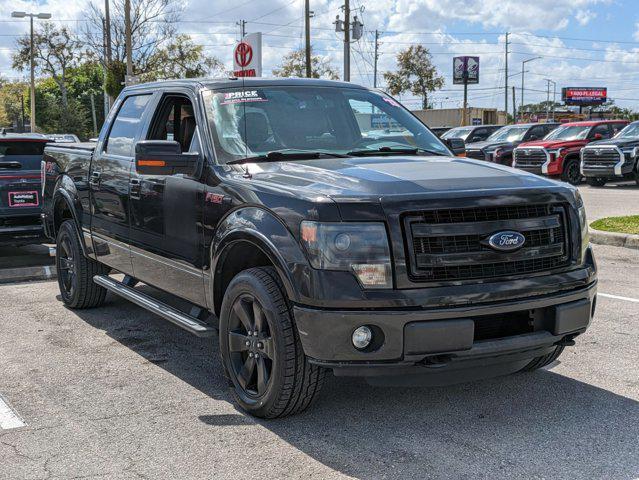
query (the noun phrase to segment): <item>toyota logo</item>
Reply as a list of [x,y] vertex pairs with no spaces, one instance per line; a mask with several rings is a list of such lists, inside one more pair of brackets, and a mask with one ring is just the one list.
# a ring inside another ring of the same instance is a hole
[[251,63],[253,55],[253,49],[248,43],[242,42],[237,45],[235,52],[235,60],[238,65],[242,68],[247,67]]
[[599,156],[601,155],[601,151],[600,149],[596,149],[595,152],[596,155]]
[[526,156],[530,156],[531,152],[530,150],[524,150],[524,152]]

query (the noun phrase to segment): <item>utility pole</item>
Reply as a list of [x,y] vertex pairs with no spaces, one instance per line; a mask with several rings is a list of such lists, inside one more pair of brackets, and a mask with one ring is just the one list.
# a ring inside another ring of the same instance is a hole
[[126,61],[126,78],[125,85],[131,85],[133,78],[132,52],[131,23],[131,7],[130,0],[125,0],[125,39]]
[[94,97],[93,93],[90,93],[90,99],[92,114],[93,126],[93,130],[94,136],[97,136],[97,125],[96,110]]
[[241,20],[238,22],[236,22],[236,25],[240,26],[240,31],[242,40],[246,35],[246,25],[247,21],[245,20]]
[[508,111],[508,94],[509,96],[508,87],[508,58],[509,50],[508,52],[509,42],[509,32],[506,32],[505,37],[505,94],[505,106],[504,110],[507,115]]
[[110,14],[110,0],[105,0],[105,16],[103,25],[104,35],[104,42],[105,46],[104,50],[105,62],[105,103],[104,107],[105,119],[108,112],[113,101],[112,97],[106,92],[106,80],[108,77],[108,72],[112,63],[111,29]]
[[551,80],[547,79],[546,78],[547,86],[547,95],[546,114],[546,122],[548,121],[549,115],[549,111],[550,105],[549,107],[550,99],[550,84]]
[[36,129],[35,100],[35,71],[34,48],[34,18],[43,19],[51,19],[51,13],[28,13],[20,11],[15,11],[10,15],[14,18],[21,18],[30,17],[30,131],[35,133]]
[[345,0],[344,9],[345,16],[344,27],[344,81],[349,82],[350,80],[350,0]]
[[524,87],[525,65],[526,63],[542,58],[538,56],[539,57],[534,57],[523,61],[522,63],[521,80],[521,98],[520,109],[522,110],[522,114],[523,114],[524,102],[524,92],[525,88]]
[[374,57],[374,64],[373,87],[377,89],[377,73],[378,69],[379,47],[379,31],[375,29]]
[[306,78],[312,78],[312,67],[311,63],[312,61],[311,57],[310,24],[311,13],[310,8],[310,0],[305,0],[305,45],[306,67]]
[[516,119],[517,115],[516,114],[516,94],[515,87],[513,84],[512,89],[512,104],[513,120],[516,124]]

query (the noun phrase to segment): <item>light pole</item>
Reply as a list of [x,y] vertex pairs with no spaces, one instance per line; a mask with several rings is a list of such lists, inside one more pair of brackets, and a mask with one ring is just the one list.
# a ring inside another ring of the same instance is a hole
[[30,17],[30,131],[35,132],[36,125],[35,124],[35,76],[34,69],[35,71],[34,52],[34,31],[33,22],[34,18],[43,19],[51,19],[51,13],[28,13],[20,11],[15,11],[10,15],[14,18],[21,18]]
[[[521,102],[520,109],[523,115],[524,101],[524,84],[525,68],[525,64],[532,61],[542,58],[543,57],[538,56],[523,61],[522,63],[521,80]],[[520,117],[521,119],[521,115],[520,113]]]

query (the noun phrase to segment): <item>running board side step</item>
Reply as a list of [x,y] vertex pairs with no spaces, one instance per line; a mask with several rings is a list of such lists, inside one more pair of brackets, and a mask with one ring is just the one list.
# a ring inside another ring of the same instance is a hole
[[202,321],[164,303],[146,294],[128,286],[106,275],[97,275],[92,278],[95,283],[105,288],[111,292],[132,302],[141,307],[169,321],[183,329],[199,337],[206,337],[213,336],[216,332],[214,328]]

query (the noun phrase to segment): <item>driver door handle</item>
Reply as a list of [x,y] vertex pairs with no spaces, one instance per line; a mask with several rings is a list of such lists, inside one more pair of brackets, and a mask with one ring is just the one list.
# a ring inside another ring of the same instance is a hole
[[94,187],[99,188],[100,182],[101,172],[99,171],[93,171],[89,179],[89,182],[90,186]]
[[130,181],[130,191],[129,195],[131,199],[134,199],[139,200],[141,197],[141,184],[140,180],[136,178],[132,178]]

